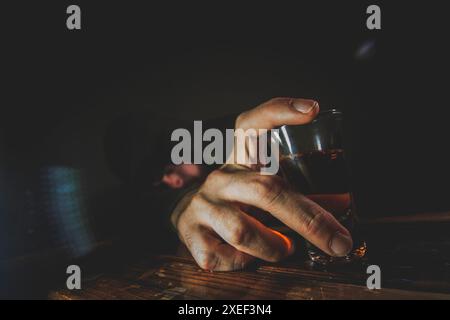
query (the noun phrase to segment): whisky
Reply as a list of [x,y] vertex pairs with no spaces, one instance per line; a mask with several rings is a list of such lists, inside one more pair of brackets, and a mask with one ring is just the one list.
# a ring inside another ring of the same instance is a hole
[[294,190],[304,194],[328,211],[351,233],[354,245],[352,251],[345,257],[331,257],[310,243],[306,242],[309,257],[314,262],[321,264],[327,264],[333,262],[348,262],[356,260],[365,256],[367,249],[366,243],[361,238],[357,229],[357,223],[356,213],[348,177],[346,163],[344,157],[344,153],[342,149],[335,149],[323,151],[313,151],[305,153],[298,153],[290,155],[283,155],[280,160],[281,173],[284,178]]

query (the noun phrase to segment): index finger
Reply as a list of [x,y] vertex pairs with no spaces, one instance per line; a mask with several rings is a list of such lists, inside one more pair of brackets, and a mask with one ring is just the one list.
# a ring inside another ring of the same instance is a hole
[[216,183],[221,184],[214,188],[215,192],[213,196],[226,201],[234,201],[251,205],[262,209],[270,213],[292,229],[300,234],[306,239],[328,254],[334,256],[344,256],[349,253],[352,248],[352,241],[351,236],[347,229],[340,224],[332,214],[305,196],[290,189],[280,177],[276,176],[266,176],[250,171],[241,171],[231,173],[227,172],[223,172],[221,179],[215,179]]

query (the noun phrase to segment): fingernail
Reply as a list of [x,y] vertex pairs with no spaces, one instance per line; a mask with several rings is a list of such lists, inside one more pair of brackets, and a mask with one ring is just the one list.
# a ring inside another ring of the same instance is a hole
[[344,256],[348,254],[351,250],[353,245],[352,239],[338,231],[339,232],[336,232],[332,239],[330,243],[330,248],[335,255],[338,256]]
[[294,99],[292,102],[293,107],[298,111],[306,114],[310,112],[315,108],[319,105],[318,104],[317,102],[313,100],[303,99]]

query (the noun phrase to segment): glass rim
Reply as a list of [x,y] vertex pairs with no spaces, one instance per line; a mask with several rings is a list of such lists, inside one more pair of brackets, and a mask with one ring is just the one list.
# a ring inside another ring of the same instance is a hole
[[313,125],[327,117],[334,116],[343,116],[343,112],[341,110],[334,108],[326,110],[324,110],[319,112],[317,116],[310,122],[304,124],[294,125],[283,125],[278,128],[284,127],[293,128],[300,127],[307,127],[311,125]]
[[335,115],[343,116],[343,112],[341,110],[334,108],[332,109],[321,111],[319,113],[310,123],[306,124],[306,125],[314,123],[325,117]]

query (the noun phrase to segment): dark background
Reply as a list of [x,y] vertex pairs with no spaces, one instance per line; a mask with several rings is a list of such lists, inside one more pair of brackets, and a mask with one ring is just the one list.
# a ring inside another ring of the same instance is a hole
[[[211,1],[157,2],[151,1],[81,1],[35,1],[2,8],[2,89],[0,159],[0,221],[4,230],[0,236],[0,258],[39,252],[62,244],[50,235],[58,229],[40,204],[35,208],[26,202],[26,198],[41,199],[35,195],[40,186],[39,173],[42,168],[65,167],[80,173],[84,200],[87,204],[83,216],[93,225],[95,241],[121,232],[134,218],[131,207],[117,205],[119,195],[123,195],[119,183],[107,169],[103,155],[102,138],[106,125],[120,113],[140,109],[151,109],[158,113],[183,118],[206,119],[246,110],[276,96],[316,98],[324,109],[335,107],[345,111],[354,187],[359,214],[364,217],[450,210],[448,190],[450,156],[448,150],[448,25],[442,1],[373,1],[295,1],[289,2]],[[79,4],[82,11],[82,31],[66,30],[66,9],[69,4]],[[382,11],[382,30],[366,30],[367,4],[379,4]],[[365,44],[373,44],[368,54],[361,57],[355,53]],[[78,225],[71,232],[87,226],[77,220]]]

